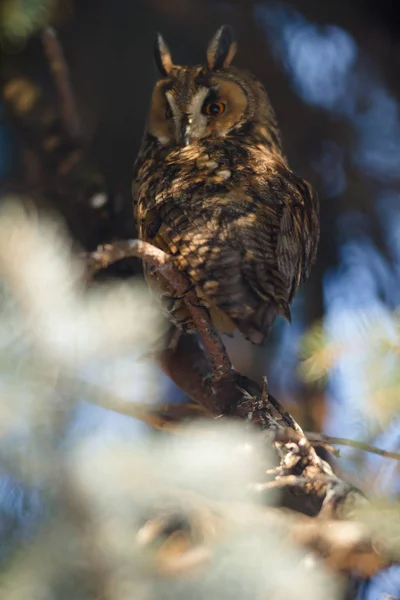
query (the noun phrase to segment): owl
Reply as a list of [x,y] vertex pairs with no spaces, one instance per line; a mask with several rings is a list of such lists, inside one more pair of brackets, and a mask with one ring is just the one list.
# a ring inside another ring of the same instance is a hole
[[[315,259],[319,235],[318,200],[313,188],[289,169],[282,147],[280,133],[275,115],[263,85],[250,72],[230,66],[237,47],[232,28],[225,25],[220,28],[208,45],[205,64],[198,66],[176,66],[163,39],[159,34],[155,44],[155,59],[160,75],[152,94],[149,117],[134,171],[133,194],[139,237],[168,253],[178,269],[187,279],[189,289],[195,289],[200,305],[204,306],[218,332],[230,334],[237,328],[247,339],[256,344],[262,344],[278,314],[290,321],[290,304],[301,281],[306,278]],[[191,332],[194,327],[183,298],[178,297],[162,274],[144,265],[145,277],[150,287],[157,293],[170,320],[181,329]]]

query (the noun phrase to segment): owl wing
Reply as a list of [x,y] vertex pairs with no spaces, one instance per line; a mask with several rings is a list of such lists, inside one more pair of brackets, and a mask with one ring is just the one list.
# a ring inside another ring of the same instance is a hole
[[[315,256],[318,237],[318,202],[311,186],[293,174],[284,164],[279,162],[273,172],[269,172],[264,187],[246,190],[231,188],[219,193],[206,195],[203,189],[185,198],[167,197],[151,212],[154,217],[146,219],[147,225],[144,237],[173,256],[178,267],[195,286],[199,298],[219,317],[228,317],[248,339],[255,343],[262,343],[278,313],[290,320],[289,304],[301,280],[307,276]],[[226,319],[222,328],[215,324],[220,330],[226,330]]]
[[285,275],[290,286],[289,303],[291,301],[301,281],[308,277],[312,266],[315,261],[319,237],[319,204],[317,194],[309,183],[285,168],[284,178],[285,182],[285,193],[282,198],[283,210],[280,216],[279,231],[276,253],[277,264],[279,271]]
[[257,216],[252,227],[248,224],[238,234],[252,252],[242,264],[246,280],[260,300],[258,307],[252,316],[237,325],[243,334],[251,339],[264,339],[275,318],[277,313],[290,320],[290,304],[300,283],[307,277],[315,260],[319,236],[319,209],[317,195],[311,186],[293,173],[282,162],[277,162],[272,173],[265,182],[266,191],[262,203],[258,205]]

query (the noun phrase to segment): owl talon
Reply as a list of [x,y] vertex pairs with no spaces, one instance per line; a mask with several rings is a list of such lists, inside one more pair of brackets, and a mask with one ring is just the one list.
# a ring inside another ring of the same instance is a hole
[[188,284],[188,286],[182,294],[183,295],[178,296],[174,296],[173,298],[179,300],[183,300],[188,293],[194,289],[194,284]]
[[200,303],[191,303],[191,305],[195,308],[199,309],[207,313],[208,316],[209,314],[209,309],[204,304]]
[[177,296],[168,295],[164,294],[160,296],[161,301],[165,306],[166,310],[171,311],[175,302],[176,301],[183,300],[188,293],[194,288],[194,284],[189,284],[187,288],[181,295]]

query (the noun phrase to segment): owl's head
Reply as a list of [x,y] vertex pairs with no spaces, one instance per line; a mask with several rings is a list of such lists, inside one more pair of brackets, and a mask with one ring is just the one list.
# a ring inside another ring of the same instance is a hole
[[187,146],[202,138],[221,136],[241,131],[248,123],[252,123],[260,108],[264,114],[270,107],[268,99],[261,85],[247,73],[229,66],[236,52],[237,46],[232,28],[226,25],[219,29],[208,45],[205,65],[193,67],[179,66],[174,64],[169,50],[161,35],[157,36],[155,46],[155,59],[161,78],[155,86],[152,97],[148,128],[149,133],[163,145],[176,145]]

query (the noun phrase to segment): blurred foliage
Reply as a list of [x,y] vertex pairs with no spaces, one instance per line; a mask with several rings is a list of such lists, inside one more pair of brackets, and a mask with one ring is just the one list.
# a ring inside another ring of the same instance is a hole
[[[301,551],[284,536],[281,525],[265,520],[254,484],[265,478],[265,471],[272,466],[263,435],[240,424],[215,420],[177,430],[175,435],[154,437],[151,433],[114,439],[98,436],[95,427],[83,427],[79,412],[83,400],[97,404],[96,392],[81,396],[91,388],[79,383],[88,378],[88,367],[103,399],[121,387],[119,361],[130,357],[129,372],[132,386],[142,401],[160,400],[160,389],[155,389],[156,370],[143,357],[155,350],[162,331],[159,316],[144,290],[134,282],[85,285],[83,265],[71,251],[71,243],[60,221],[36,211],[28,201],[10,198],[0,212],[0,482],[12,479],[28,496],[39,491],[39,508],[22,513],[23,528],[1,533],[0,596],[14,600],[53,600],[102,598],[106,600],[214,598],[243,600],[266,596],[272,600],[289,600],[297,592],[311,600],[338,598],[339,586],[316,557],[312,568],[306,565]],[[14,500],[3,491],[0,512]],[[102,386],[103,372],[111,369],[115,376]],[[262,500],[272,502],[276,496],[267,494]]]
[[54,13],[57,4],[57,0],[2,0],[0,4],[0,36],[8,39],[13,42],[22,40],[39,31],[49,23]]
[[[274,465],[264,433],[221,418],[175,428],[174,433],[155,436],[150,431],[127,435],[100,435],[90,418],[79,411],[87,404],[124,411],[123,397],[116,406],[115,397],[131,381],[125,404],[138,400],[149,403],[161,401],[161,386],[154,385],[158,372],[145,356],[153,354],[162,333],[159,317],[146,292],[137,282],[86,285],[83,264],[71,250],[72,244],[59,220],[14,197],[7,200],[0,212],[0,482],[13,481],[28,498],[38,493],[38,502],[27,502],[19,517],[21,523],[1,532],[0,595],[13,600],[66,600],[73,596],[75,600],[182,599],[249,600],[266,597],[272,600],[288,600],[296,596],[313,600],[342,598],[342,584],[310,549],[305,560],[303,547],[289,534],[294,514],[274,512],[277,489],[260,495],[256,490]],[[394,559],[399,553],[397,529],[389,527],[390,518],[397,518],[397,506],[372,505],[358,517],[374,535],[381,530]],[[1,489],[0,522],[8,523],[7,507],[16,500]],[[352,524],[348,522],[342,543],[352,542]],[[109,409],[106,420],[113,419]]]
[[299,371],[304,381],[308,383],[316,383],[322,386],[326,383],[329,373],[341,356],[344,349],[338,344],[329,338],[325,331],[324,323],[319,322],[313,325],[302,338],[300,350],[300,358],[302,362],[299,367]]
[[352,324],[351,331],[346,331],[346,326],[343,322],[343,330],[330,331],[327,323],[317,323],[303,336],[300,351],[301,363],[299,367],[300,375],[305,382],[320,385],[326,385],[330,375],[340,368],[344,361],[355,361],[364,384],[366,411],[372,409],[374,415],[379,417],[380,424],[383,428],[399,413],[400,403],[400,315],[396,312],[387,315],[386,320],[361,311],[353,311],[352,316]]
[[400,502],[391,502],[382,497],[372,500],[371,504],[365,504],[361,509],[357,510],[357,519],[361,520],[369,529],[373,535],[380,534],[382,541],[389,550],[390,554],[394,557],[399,555],[400,549]]

